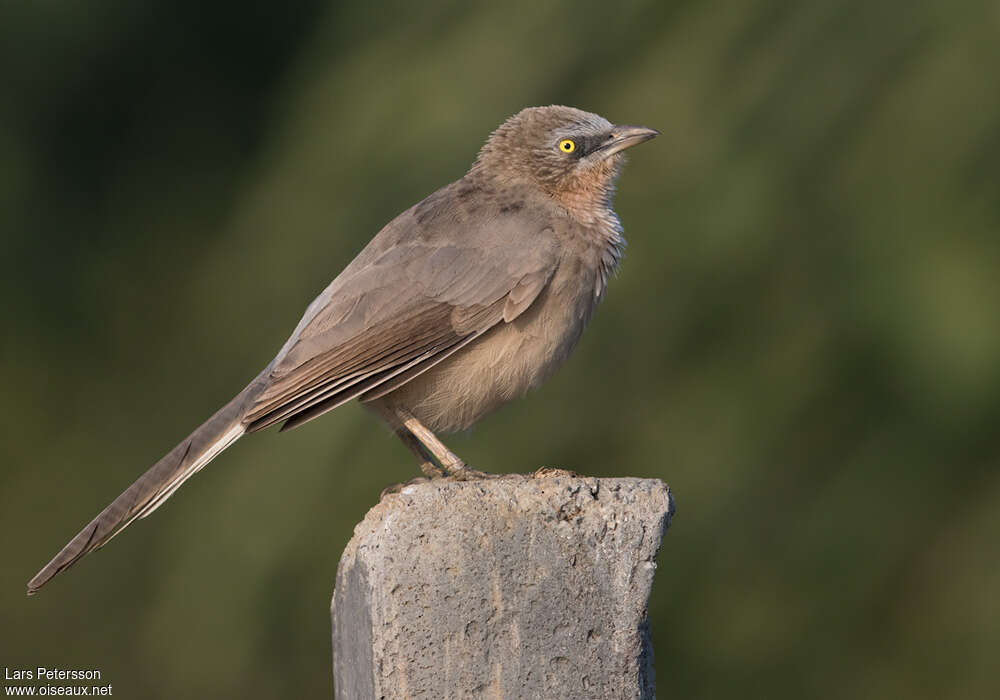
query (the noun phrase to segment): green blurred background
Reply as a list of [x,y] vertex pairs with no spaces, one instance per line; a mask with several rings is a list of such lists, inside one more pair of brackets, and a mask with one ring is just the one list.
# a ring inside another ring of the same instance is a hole
[[2,2],[0,16],[0,221],[3,239],[0,441],[0,665],[99,667],[119,698],[332,697],[328,608],[339,552],[383,487],[416,475],[410,454],[365,411],[353,404],[291,433],[266,432],[240,442],[155,514],[29,600],[23,584],[61,545],[140,473],[245,384],[276,353],[307,304],[387,220],[464,171],[489,131],[522,106],[561,102],[663,130],[661,138],[633,152],[616,203],[631,245],[619,276],[574,357],[543,389],[448,443],[476,468],[511,472],[559,465],[588,474],[660,477],[672,484],[679,511],[661,550],[651,612],[660,696],[680,698],[1000,698],[1000,235],[1000,8],[991,2],[813,1],[474,3],[207,3],[190,0]]

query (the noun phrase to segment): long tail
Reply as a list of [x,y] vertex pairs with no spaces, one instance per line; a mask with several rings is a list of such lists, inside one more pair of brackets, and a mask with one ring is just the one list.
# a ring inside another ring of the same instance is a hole
[[27,583],[28,595],[34,594],[53,577],[93,550],[100,548],[135,520],[149,515],[168,498],[187,480],[245,433],[242,421],[254,397],[260,390],[266,370],[239,394],[142,475],[98,515]]

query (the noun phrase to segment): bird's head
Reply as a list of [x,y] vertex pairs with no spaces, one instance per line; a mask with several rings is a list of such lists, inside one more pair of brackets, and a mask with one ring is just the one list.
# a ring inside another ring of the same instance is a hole
[[624,161],[623,150],[655,137],[660,133],[652,128],[613,124],[599,115],[566,106],[529,107],[512,116],[493,132],[481,150],[472,170],[507,183],[529,182],[560,199],[610,205],[615,180]]

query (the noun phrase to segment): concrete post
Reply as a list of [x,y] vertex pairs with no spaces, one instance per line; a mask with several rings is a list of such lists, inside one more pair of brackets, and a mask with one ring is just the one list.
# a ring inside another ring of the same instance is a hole
[[656,554],[673,510],[669,488],[660,480],[583,478],[555,469],[533,475],[461,482],[442,479],[411,485],[384,497],[359,524],[340,561],[332,607],[335,690],[339,700],[442,698],[654,698],[654,678],[647,612]]

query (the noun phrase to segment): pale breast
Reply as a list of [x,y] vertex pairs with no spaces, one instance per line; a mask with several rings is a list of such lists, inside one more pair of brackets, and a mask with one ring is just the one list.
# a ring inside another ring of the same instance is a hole
[[601,270],[594,252],[564,258],[549,285],[527,311],[511,323],[501,323],[451,357],[379,400],[404,407],[432,430],[446,432],[462,430],[508,401],[520,397],[546,380],[567,358],[577,343],[600,297],[594,293]]

